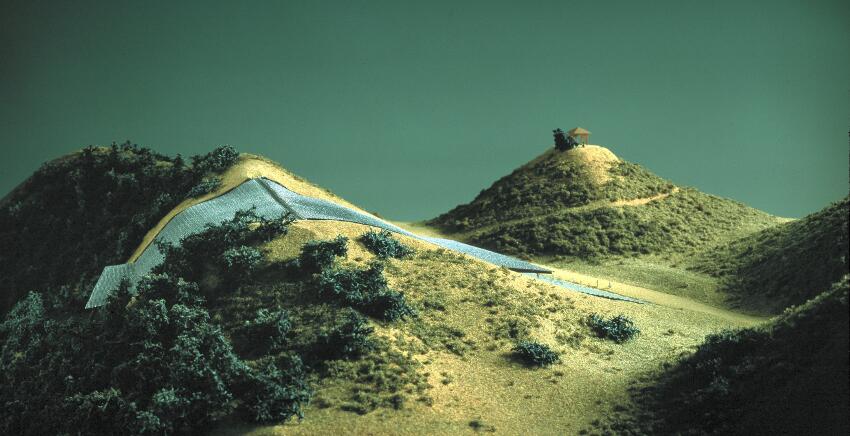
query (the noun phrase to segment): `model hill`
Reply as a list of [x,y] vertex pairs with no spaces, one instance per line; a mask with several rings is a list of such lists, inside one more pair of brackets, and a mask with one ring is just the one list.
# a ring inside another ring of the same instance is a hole
[[530,257],[547,256],[564,256],[586,258],[613,255],[637,255],[667,253],[692,253],[714,244],[734,239],[779,223],[777,218],[734,201],[703,193],[691,188],[678,187],[636,164],[620,160],[609,150],[601,146],[587,145],[565,151],[551,149],[497,181],[468,204],[461,205],[434,219],[428,223],[465,241],[508,253]]
[[719,246],[706,252],[693,262],[693,269],[710,274],[721,279],[728,294],[732,296],[743,306],[760,306],[770,312],[780,311],[791,305],[801,304],[838,280],[850,270],[849,256],[848,217],[850,213],[850,199],[846,198],[829,206],[823,210],[800,219],[760,231],[748,236]]
[[[632,382],[701,344],[705,335],[724,329],[751,326],[762,319],[695,305],[667,305],[668,299],[658,298],[655,304],[637,304],[582,295],[403,235],[376,233],[367,226],[346,222],[259,218],[249,209],[165,249],[166,261],[138,284],[135,296],[121,285],[104,307],[84,311],[83,304],[102,266],[128,261],[176,212],[218,195],[253,177],[267,177],[298,193],[356,207],[265,159],[222,147],[186,161],[127,144],[113,147],[91,147],[46,165],[0,203],[2,293],[7,306],[0,327],[0,434],[138,434],[261,433],[326,434],[340,431],[379,434],[451,434],[471,431],[574,434],[592,426],[608,413],[627,413]],[[818,402],[813,393],[800,392],[800,401]],[[777,348],[778,356],[799,351],[794,348]]]
[[849,337],[848,276],[844,277],[813,299],[804,304],[791,308],[775,319],[762,326],[710,335],[694,354],[686,355],[675,365],[652,376],[649,385],[633,391],[635,409],[630,413],[611,416],[596,428],[614,434],[714,434],[737,435],[766,434],[847,434],[850,430],[850,417],[846,414],[850,400],[850,379],[847,374]]

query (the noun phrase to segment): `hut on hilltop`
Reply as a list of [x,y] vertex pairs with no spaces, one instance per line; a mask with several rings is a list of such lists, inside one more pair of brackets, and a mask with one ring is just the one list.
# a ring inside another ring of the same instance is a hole
[[591,132],[583,128],[579,127],[575,127],[567,132],[569,136],[574,137],[579,137],[579,143],[583,145],[587,145]]

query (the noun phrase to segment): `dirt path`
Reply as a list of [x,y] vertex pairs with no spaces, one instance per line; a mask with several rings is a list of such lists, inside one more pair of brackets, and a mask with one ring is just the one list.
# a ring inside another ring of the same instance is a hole
[[591,276],[554,267],[550,265],[541,264],[552,269],[554,277],[563,279],[588,286],[599,286],[599,288],[659,305],[681,310],[685,310],[702,313],[714,316],[736,324],[747,325],[753,325],[770,319],[770,317],[749,315],[708,305],[691,299],[645,288]]
[[680,189],[678,187],[674,187],[670,192],[658,194],[654,196],[636,199],[628,200],[617,200],[609,203],[608,206],[633,206],[644,205],[650,202],[666,198],[670,195],[677,193]]
[[[429,226],[423,222],[413,222],[395,223],[409,230],[415,228],[417,233],[427,234],[427,232],[434,233],[434,236],[445,237],[449,237],[454,239],[463,240],[474,234],[481,234],[500,226],[526,221],[531,218],[526,217],[502,221],[495,224],[487,225],[468,232],[461,232],[450,234],[446,234]],[[645,205],[651,202],[664,199],[680,191],[679,187],[675,187],[669,192],[663,193],[648,197],[626,200],[604,201],[605,200],[595,201],[585,205],[569,208],[568,211],[589,211],[605,207],[612,207],[635,206]],[[555,212],[548,214],[539,215],[533,218],[540,219],[557,214],[560,212]]]

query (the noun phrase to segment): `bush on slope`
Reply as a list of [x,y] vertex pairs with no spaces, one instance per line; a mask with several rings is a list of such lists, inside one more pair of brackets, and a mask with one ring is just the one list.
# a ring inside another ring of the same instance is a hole
[[773,227],[723,245],[706,253],[693,262],[693,268],[698,271],[708,273],[724,280],[727,292],[745,306],[759,306],[771,312],[777,312],[793,304],[799,304],[815,296],[818,291],[825,288],[848,272],[848,251],[848,214],[850,210],[850,196],[822,210],[799,220]]
[[[239,357],[221,328],[210,318],[207,301],[196,282],[199,265],[204,264],[204,257],[218,251],[225,254],[241,244],[262,242],[286,232],[288,221],[261,221],[259,226],[247,227],[251,212],[239,213],[231,220],[184,239],[180,247],[170,247],[166,256],[167,267],[143,278],[132,298],[127,281],[111,295],[107,306],[85,315],[63,312],[63,303],[45,304],[41,294],[32,293],[15,307],[0,327],[0,417],[0,429],[5,434],[52,434],[61,433],[114,434],[129,431],[139,434],[195,434],[234,412],[250,421],[278,423],[300,414],[300,407],[310,397],[300,356],[286,348],[290,326],[284,311],[257,317],[247,329],[263,345],[263,353],[250,362]],[[217,266],[230,271],[234,267]]]

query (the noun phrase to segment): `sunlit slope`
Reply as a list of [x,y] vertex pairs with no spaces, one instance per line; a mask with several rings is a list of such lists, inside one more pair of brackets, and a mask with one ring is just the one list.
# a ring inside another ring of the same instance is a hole
[[777,312],[792,304],[800,304],[811,298],[847,273],[850,248],[848,244],[848,216],[850,209],[847,196],[844,199],[802,219],[782,224],[720,246],[703,254],[693,262],[693,269],[720,278],[723,282],[725,291],[743,306],[756,306],[768,311]]
[[[705,334],[727,327],[750,325],[754,320],[721,316],[703,311],[662,305],[620,302],[574,293],[399,234],[397,238],[417,251],[410,259],[392,259],[385,271],[391,287],[403,293],[419,313],[417,317],[393,323],[375,321],[376,335],[387,341],[388,348],[354,362],[340,362],[319,381],[303,421],[268,427],[223,426],[218,433],[287,434],[321,434],[344,428],[351,433],[394,434],[452,433],[472,430],[475,425],[509,434],[517,432],[574,434],[628,396],[628,383],[638,374],[673,358],[698,343]],[[343,234],[352,242],[342,265],[364,267],[376,258],[357,241],[368,227],[353,223],[330,221],[301,221],[294,224],[289,234],[265,245],[270,263],[284,263],[298,255],[301,245],[312,240],[327,240]],[[312,316],[316,303],[303,292],[275,285],[275,275],[270,273],[266,282],[259,282],[224,300],[216,310],[226,326],[237,326],[257,308],[274,301],[284,304],[295,318]],[[622,345],[596,338],[584,322],[591,313],[626,314],[642,329],[639,338]],[[548,368],[532,369],[512,360],[510,349],[521,338],[548,344],[562,354],[562,362]]]
[[715,244],[738,238],[779,223],[779,219],[734,201],[702,193],[692,188],[680,188],[635,164],[620,160],[605,147],[587,146],[563,152],[552,149],[494,183],[491,187],[481,192],[471,203],[459,206],[428,223],[464,240],[508,253],[532,257],[547,256],[564,256],[584,259],[610,255],[690,254]]

